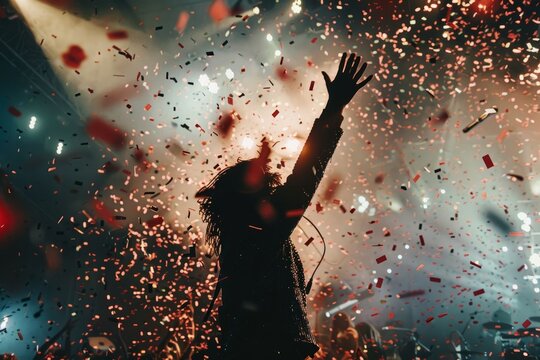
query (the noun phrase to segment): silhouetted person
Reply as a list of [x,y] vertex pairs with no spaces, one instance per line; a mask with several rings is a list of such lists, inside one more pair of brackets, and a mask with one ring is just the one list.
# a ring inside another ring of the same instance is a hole
[[380,333],[378,331],[374,326],[367,322],[360,322],[355,325],[355,328],[358,334],[358,346],[361,357],[365,360],[379,360],[384,359],[384,354],[382,350]]
[[333,358],[338,360],[353,359],[358,347],[358,334],[347,314],[339,312],[334,315],[332,321],[331,346]]
[[265,142],[259,158],[240,162],[220,172],[209,184],[198,191],[196,195],[200,200],[202,219],[209,224],[206,231],[206,242],[219,257],[222,304],[219,310],[219,322],[222,330],[220,359],[273,359],[299,360],[313,355],[317,350],[306,315],[306,287],[303,268],[299,255],[289,237],[307,208],[343,132],[340,126],[343,119],[342,111],[359,89],[369,82],[372,76],[360,81],[366,67],[365,63],[359,68],[360,57],[343,53],[336,77],[333,81],[323,72],[329,96],[328,102],[320,117],[316,120],[292,172],[285,184],[281,185],[279,175],[270,171],[268,164],[269,146]]

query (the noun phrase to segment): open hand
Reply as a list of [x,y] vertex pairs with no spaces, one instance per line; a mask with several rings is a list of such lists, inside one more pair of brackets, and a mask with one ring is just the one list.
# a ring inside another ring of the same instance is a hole
[[358,90],[365,86],[373,77],[373,75],[369,76],[362,81],[358,82],[364,73],[368,63],[363,63],[359,69],[361,57],[353,53],[347,58],[347,53],[343,53],[336,76],[332,82],[326,72],[322,72],[329,95],[327,109],[341,112],[346,105],[350,102]]

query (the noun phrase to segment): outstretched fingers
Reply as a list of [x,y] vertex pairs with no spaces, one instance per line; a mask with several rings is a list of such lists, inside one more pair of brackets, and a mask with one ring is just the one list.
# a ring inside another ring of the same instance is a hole
[[373,76],[373,75],[374,74],[370,75],[364,80],[358,84],[356,85],[356,89],[358,90],[365,86],[368,83],[372,80]]
[[343,72],[345,64],[346,58],[347,58],[347,54],[345,51],[342,55],[338,69],[338,74],[342,72]]
[[349,57],[346,64],[344,71],[344,73],[350,73],[354,60],[355,62],[356,54],[354,53],[352,53]]
[[361,56],[357,56],[354,61],[350,71],[350,75],[352,79],[353,78],[358,69],[359,64],[362,58]]
[[364,73],[367,66],[367,63],[363,63],[358,72],[354,75],[353,80],[354,78],[355,83],[359,80]]

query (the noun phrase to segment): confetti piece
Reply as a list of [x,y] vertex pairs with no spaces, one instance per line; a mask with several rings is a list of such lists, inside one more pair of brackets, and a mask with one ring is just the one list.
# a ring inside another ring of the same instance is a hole
[[526,320],[522,323],[523,328],[527,328],[533,323],[528,319]]
[[482,158],[485,164],[488,169],[494,166],[494,165],[489,155],[487,154],[488,155],[484,155]]
[[126,39],[128,38],[128,34],[127,31],[123,30],[115,30],[117,31],[112,31],[107,33],[107,37],[111,40],[119,40]]
[[384,256],[381,256],[376,259],[376,263],[379,264],[386,261],[387,259],[386,255],[382,255]]
[[124,133],[119,129],[113,126],[107,122],[96,116],[94,116],[89,119],[87,123],[86,130],[89,135],[90,136],[112,148],[118,150],[122,148],[126,145],[126,137]]
[[381,277],[377,278],[376,286],[377,288],[381,288],[383,283],[383,278],[379,278]]
[[76,45],[71,45],[66,52],[62,53],[62,60],[66,66],[75,69],[79,69],[83,61],[87,58],[85,52],[80,46]]
[[480,290],[477,290],[473,292],[474,296],[478,296],[485,293],[486,292],[482,289],[478,289]]
[[420,296],[425,294],[425,290],[420,289],[418,290],[414,290],[402,292],[396,295],[397,298],[400,299],[408,298],[413,297]]
[[274,118],[279,114],[279,110],[275,110],[272,114],[272,115]]
[[18,109],[12,106],[11,105],[8,109],[8,112],[12,115],[16,117],[20,117],[22,114]]
[[151,219],[146,222],[146,225],[151,228],[154,227],[161,225],[164,221],[163,217],[159,216],[158,216]]
[[209,7],[209,15],[214,22],[219,22],[228,17],[231,15],[231,11],[224,0],[213,0]]
[[476,263],[477,262],[470,261],[470,265],[472,265],[478,268],[482,268],[480,264]]
[[218,122],[216,127],[218,132],[222,137],[227,138],[230,136],[235,123],[234,113],[230,111],[230,113],[223,114],[219,116]]
[[189,19],[190,16],[188,12],[186,11],[182,11],[179,15],[179,16],[176,23],[176,29],[179,33],[183,33],[187,26]]
[[441,281],[441,279],[437,277],[431,277],[429,278],[431,282],[433,282],[440,283]]
[[314,238],[312,237],[310,237],[305,243],[305,244],[303,245],[308,246],[313,242]]
[[419,180],[421,176],[420,174],[416,174],[414,178],[413,177],[413,182],[415,183]]

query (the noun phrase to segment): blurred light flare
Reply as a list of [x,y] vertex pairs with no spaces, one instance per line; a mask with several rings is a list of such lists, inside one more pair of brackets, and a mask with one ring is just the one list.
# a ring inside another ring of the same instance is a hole
[[35,116],[31,116],[29,126],[29,128],[33,130],[34,128],[35,130],[36,122],[37,122],[37,118]]

